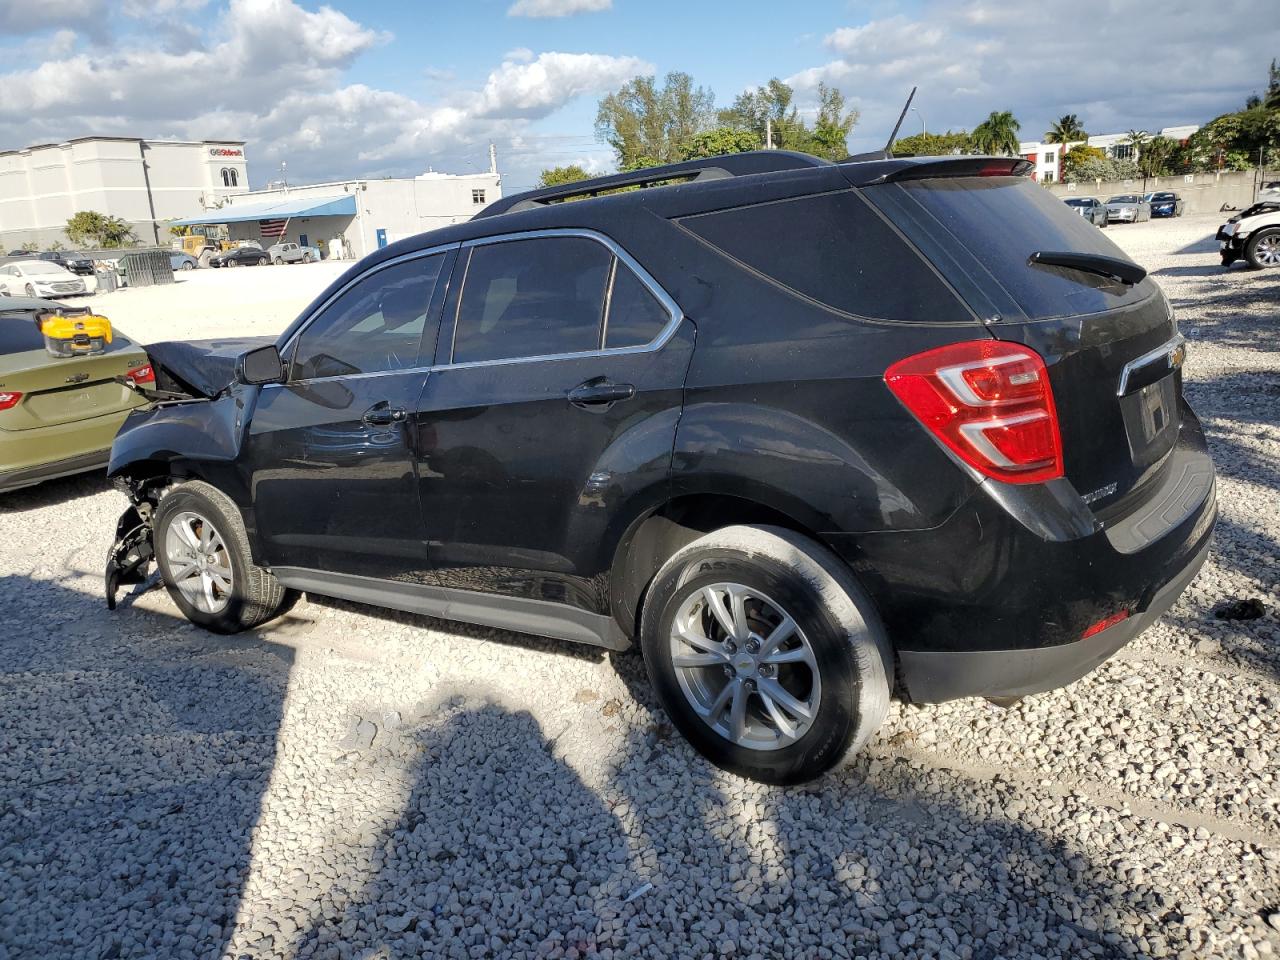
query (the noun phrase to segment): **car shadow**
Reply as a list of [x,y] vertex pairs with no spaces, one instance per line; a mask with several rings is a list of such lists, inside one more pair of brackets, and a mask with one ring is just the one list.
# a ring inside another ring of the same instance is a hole
[[[288,646],[228,642],[173,616],[132,607],[108,614],[101,597],[22,575],[0,577],[0,753],[4,756],[0,787],[0,953],[9,957],[94,958],[222,955],[236,922],[263,795],[275,764],[277,735],[294,652]],[[60,486],[74,491],[92,483],[83,479]],[[57,498],[57,484],[40,494]]]

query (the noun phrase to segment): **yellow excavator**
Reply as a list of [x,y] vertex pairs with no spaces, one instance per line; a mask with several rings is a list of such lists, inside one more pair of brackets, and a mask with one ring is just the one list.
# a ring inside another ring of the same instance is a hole
[[181,250],[198,260],[201,267],[207,267],[210,258],[215,255],[232,249],[237,245],[227,238],[225,225],[192,225],[172,229],[180,231],[177,236],[181,243]]

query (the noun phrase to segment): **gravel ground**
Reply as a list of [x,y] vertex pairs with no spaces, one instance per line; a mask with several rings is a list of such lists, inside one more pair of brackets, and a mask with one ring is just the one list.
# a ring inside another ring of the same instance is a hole
[[[254,634],[220,638],[189,627],[161,591],[114,615],[102,605],[100,566],[124,498],[94,476],[53,483],[0,500],[0,756],[0,958],[571,957],[1270,957],[1279,947],[1280,855],[1280,575],[1280,354],[1275,347],[1280,275],[1220,269],[1211,238],[1217,217],[1114,227],[1107,233],[1156,274],[1174,303],[1191,345],[1187,388],[1209,431],[1219,472],[1221,519],[1210,563],[1168,616],[1104,667],[1069,688],[1002,710],[982,702],[895,708],[871,747],[835,774],[803,788],[770,788],[722,775],[686,747],[654,704],[637,657],[315,599]],[[140,340],[276,330],[335,274],[333,264],[192,275],[176,287],[121,292],[103,300],[111,316]],[[1269,612],[1251,621],[1216,620],[1214,606],[1228,597],[1259,597]],[[210,330],[229,298],[235,322]]]

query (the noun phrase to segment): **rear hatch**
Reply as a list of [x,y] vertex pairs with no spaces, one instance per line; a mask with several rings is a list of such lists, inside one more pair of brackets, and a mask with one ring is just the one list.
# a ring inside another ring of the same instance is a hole
[[103,354],[57,359],[45,352],[42,337],[28,318],[15,316],[0,316],[0,394],[22,394],[13,406],[0,410],[0,429],[11,431],[29,430],[124,412],[139,404],[139,398],[130,389],[114,380],[147,365],[147,358],[128,340],[117,335]]
[[1020,176],[948,176],[914,178],[865,186],[863,194],[911,239],[985,322],[995,338],[1022,343],[1039,352],[1047,365],[1059,418],[1067,479],[1098,510],[1126,501],[1153,479],[1177,439],[1180,417],[1182,351],[1176,349],[1176,326],[1167,299],[1150,278],[1131,285],[1079,269],[1030,263],[1033,254],[1050,252],[1095,255],[1132,262],[1094,226],[1035,182]]

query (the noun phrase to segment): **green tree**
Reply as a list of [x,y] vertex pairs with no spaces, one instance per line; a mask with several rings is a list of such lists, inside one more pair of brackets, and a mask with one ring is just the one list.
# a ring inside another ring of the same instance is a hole
[[1174,172],[1173,167],[1173,161],[1180,145],[1172,139],[1160,136],[1153,136],[1146,144],[1137,158],[1138,167],[1144,177],[1155,177],[1168,175]]
[[38,243],[34,241],[27,241],[20,245],[20,250],[27,252],[37,252],[40,248]]
[[52,252],[59,252],[66,249],[64,245],[61,241],[55,240],[49,245],[48,249]]
[[683,144],[680,155],[681,160],[700,159],[761,149],[762,143],[754,131],[729,127],[718,127],[694,135]]
[[1140,175],[1137,165],[1131,160],[1117,160],[1107,156],[1103,150],[1085,145],[1079,145],[1067,151],[1062,160],[1062,182],[1116,181],[1135,178]]
[[1081,124],[1076,114],[1067,114],[1055,121],[1044,135],[1044,142],[1064,144],[1087,140],[1088,136]]
[[542,170],[537,186],[541,188],[563,185],[591,178],[591,174],[578,164],[572,164],[565,166],[558,166]]
[[138,241],[128,223],[119,217],[101,214],[94,211],[81,211],[70,217],[64,231],[70,241],[77,247],[91,244],[100,248],[116,248],[136,245]]
[[921,133],[899,139],[893,144],[892,153],[896,156],[940,156],[969,153],[973,150],[969,135],[963,132],[955,133],[948,131],[943,134]]
[[773,147],[780,149],[801,149],[808,133],[799,118],[797,109],[792,105],[793,89],[775,76],[762,86],[740,93],[730,107],[719,111],[718,122],[723,126],[752,131],[763,145],[771,129]]
[[860,114],[855,110],[847,110],[845,96],[837,89],[820,83],[818,89],[819,106],[814,126],[809,130],[803,148],[806,152],[832,160],[839,160],[849,155],[847,139]]
[[1019,152],[1019,136],[1020,125],[1011,111],[994,111],[974,129],[970,137],[977,153],[1006,156],[1016,156]]
[[1270,110],[1280,110],[1280,67],[1274,57],[1269,67],[1268,82],[1267,90],[1261,105]]
[[685,142],[694,135],[712,128],[715,121],[714,97],[709,89],[694,86],[691,76],[680,71],[667,74],[660,88],[653,77],[641,77],[631,80],[618,91],[603,98],[599,103],[595,125],[597,136],[613,147],[620,169],[627,170],[677,160]]

